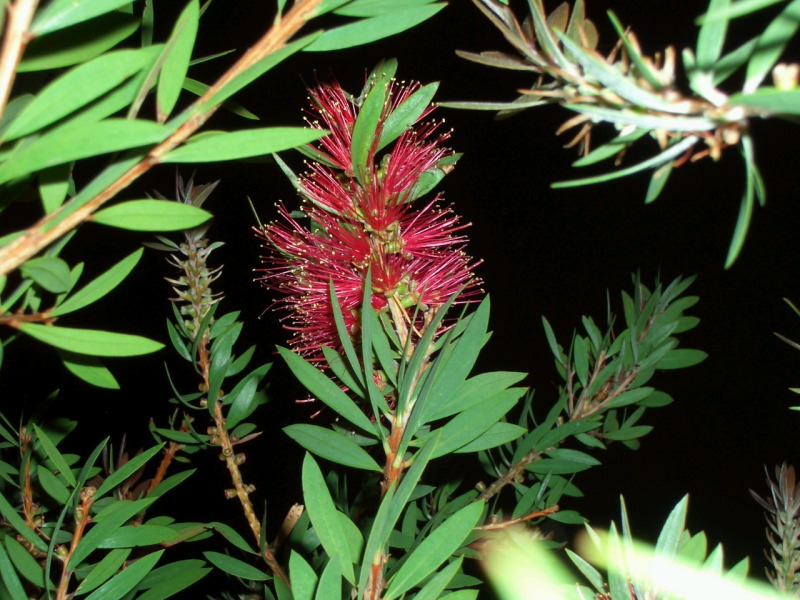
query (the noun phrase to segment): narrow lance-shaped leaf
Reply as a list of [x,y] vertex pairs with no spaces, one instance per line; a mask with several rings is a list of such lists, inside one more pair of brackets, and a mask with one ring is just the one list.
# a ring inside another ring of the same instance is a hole
[[245,130],[228,133],[214,132],[207,132],[189,139],[186,144],[166,154],[162,162],[171,163],[184,163],[224,161],[265,155],[304,145],[316,140],[326,134],[325,130],[310,129],[298,127],[272,127],[257,129]]
[[92,222],[123,229],[139,231],[172,231],[188,229],[201,225],[211,217],[210,213],[198,207],[183,203],[161,200],[131,200],[97,211],[92,217]]
[[166,44],[164,51],[166,55],[159,78],[156,96],[157,120],[162,123],[168,118],[176,103],[188,70],[199,24],[199,8],[197,0],[190,0],[181,14],[169,39]]
[[73,294],[53,310],[52,316],[60,316],[69,313],[89,305],[103,297],[115,288],[129,275],[140,259],[144,250],[140,248],[116,264]]
[[55,0],[37,14],[31,26],[31,33],[40,36],[82,22],[112,11],[128,3],[129,0],[95,0],[91,2],[76,2],[72,0]]
[[163,348],[163,344],[154,341],[140,336],[104,331],[49,326],[33,323],[23,323],[19,325],[20,331],[40,341],[59,348],[73,352],[95,356],[134,356],[151,353]]

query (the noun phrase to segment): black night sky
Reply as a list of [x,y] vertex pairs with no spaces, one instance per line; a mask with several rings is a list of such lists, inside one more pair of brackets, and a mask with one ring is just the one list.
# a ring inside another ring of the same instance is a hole
[[[742,256],[729,271],[723,267],[744,183],[743,161],[734,149],[716,163],[707,160],[677,169],[657,202],[645,207],[646,174],[583,189],[553,190],[549,184],[579,175],[570,165],[577,155],[553,132],[570,114],[557,106],[529,110],[509,119],[495,122],[492,113],[440,109],[437,113],[453,130],[450,146],[465,155],[442,185],[446,200],[472,224],[470,252],[484,261],[479,271],[492,298],[492,337],[479,368],[530,372],[529,384],[536,389],[535,405],[544,411],[556,397],[557,377],[541,326],[541,315],[547,316],[564,344],[584,314],[603,320],[607,289],[618,308],[620,289],[631,290],[631,274],[640,269],[644,282],[698,274],[692,291],[701,301],[689,312],[702,318],[699,327],[684,336],[681,345],[706,350],[710,357],[700,366],[657,376],[653,384],[675,397],[673,405],[646,413],[643,423],[656,426],[635,453],[620,445],[596,456],[604,463],[575,477],[586,497],[572,505],[600,527],[619,516],[619,493],[625,496],[634,532],[653,539],[672,506],[688,491],[690,530],[705,529],[712,544],[723,542],[730,564],[750,554],[753,574],[763,573],[764,517],[747,490],[765,494],[764,470],[784,460],[800,462],[800,415],[787,408],[800,400],[786,388],[800,386],[800,354],[773,336],[774,331],[800,339],[800,320],[781,298],[800,300],[800,253],[797,152],[789,146],[789,123],[753,123],[757,157],[768,191],[767,207],[756,211]],[[529,80],[526,74],[491,69],[456,58],[454,50],[512,50],[471,2],[457,0],[427,23],[389,40],[346,51],[298,56],[282,64],[236,99],[263,119],[259,125],[299,125],[306,102],[305,85],[332,72],[347,90],[359,91],[365,74],[383,57],[397,57],[399,78],[441,82],[437,100],[510,100]],[[198,165],[195,181],[223,180],[208,206],[217,218],[210,234],[228,244],[215,255],[224,265],[225,310],[241,310],[252,343],[261,343],[264,359],[285,338],[271,312],[259,317],[271,300],[251,279],[259,261],[248,195],[264,218],[273,219],[275,201],[294,199],[292,188],[274,164]],[[163,361],[188,374],[188,366],[164,352],[154,358],[128,361],[129,371],[110,361],[124,388],[120,393],[98,394],[70,380],[63,394],[83,398],[81,436],[137,430],[128,437],[146,445],[149,416],[164,423],[170,410]],[[297,390],[282,391],[276,380],[286,372],[275,366],[273,401],[260,413],[268,433],[249,451],[244,474],[270,497],[270,519],[280,520],[287,505],[299,500],[299,450],[278,429],[309,412],[292,404]],[[673,43],[679,50],[695,42],[694,20],[706,3],[690,1],[589,0],[587,10],[601,32],[601,50],[608,51],[615,39],[604,11],[612,7],[624,24],[632,26],[649,54]],[[163,256],[151,251],[133,281],[101,304],[87,321],[93,326],[141,333],[166,341],[169,287],[161,278],[169,274]],[[236,3],[216,1],[201,21],[200,48],[207,54],[252,43],[271,22],[272,3]],[[105,266],[133,250],[143,239],[133,234],[88,231],[75,240],[97,260]],[[146,191],[172,192],[174,173],[167,166],[140,180],[126,197],[138,197]],[[216,498],[226,484],[214,458],[206,470],[219,470],[194,493]],[[226,56],[189,73],[207,83],[229,63]],[[60,365],[37,345],[37,361],[63,379]],[[2,375],[8,382],[27,359],[7,357]],[[248,127],[254,124],[222,114],[211,127]],[[733,38],[742,41],[757,24],[738,24]],[[286,155],[300,169],[299,157]]]

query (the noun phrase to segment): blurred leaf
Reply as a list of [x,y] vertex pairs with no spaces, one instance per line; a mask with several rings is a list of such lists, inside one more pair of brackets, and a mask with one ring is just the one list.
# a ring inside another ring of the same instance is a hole
[[28,600],[28,596],[18,576],[9,556],[4,547],[0,544],[0,579],[8,592],[10,600]]
[[143,466],[153,457],[161,451],[163,444],[159,444],[140,454],[136,455],[109,475],[97,489],[93,498],[98,499],[121,484]]
[[750,93],[739,93],[731,95],[729,99],[729,104],[747,106],[777,114],[790,115],[796,115],[800,114],[800,88],[785,90],[773,87],[765,86]]
[[648,129],[637,129],[631,133],[625,135],[621,135],[601,146],[597,147],[588,154],[573,162],[573,167],[581,167],[591,165],[611,157],[615,156],[624,150],[633,143],[648,133]]
[[[139,19],[131,15],[118,12],[111,12],[88,21],[36,38],[29,44],[17,69],[18,72],[26,72],[61,68],[86,62],[102,54],[133,34],[140,25]],[[76,7],[84,7],[93,3],[83,2],[77,4],[71,0],[61,0],[61,4],[69,4]]]
[[199,24],[199,9],[197,0],[190,0],[180,15],[164,49],[166,57],[160,73],[156,95],[157,117],[158,122],[164,122],[169,116],[176,104],[188,70]]
[[724,20],[728,20],[755,13],[755,12],[773,4],[787,1],[785,0],[739,0],[728,7],[721,7],[711,11],[711,10],[697,18],[696,23],[700,26],[707,21]]
[[634,426],[620,429],[612,432],[608,432],[604,434],[604,438],[609,440],[622,441],[637,439],[646,435],[652,431],[653,427],[651,426],[639,425],[641,426]]
[[370,433],[374,432],[375,426],[366,416],[350,397],[345,394],[339,387],[320,371],[301,357],[285,348],[278,347],[278,351],[299,381],[316,397],[344,418],[364,431]]
[[213,215],[202,209],[185,203],[163,200],[129,200],[95,212],[92,218],[92,222],[108,226],[137,231],[175,231],[193,228],[207,221]]
[[228,133],[214,132],[206,132],[189,139],[184,145],[166,154],[161,162],[167,163],[190,163],[232,160],[257,156],[261,156],[307,144],[325,135],[328,131],[295,127],[272,127],[237,131]]
[[[706,72],[713,72],[715,66],[720,57],[725,40],[728,21],[723,19],[717,20],[704,20],[699,30],[696,52],[696,61],[697,69]],[[731,0],[710,0],[708,10],[709,14],[722,11],[731,6]]]
[[71,287],[71,277],[69,265],[61,259],[54,257],[44,256],[31,259],[24,263],[20,268],[22,276],[32,279],[40,286],[47,291],[56,294],[60,294],[65,292]]
[[359,446],[342,435],[333,431],[319,426],[308,424],[293,424],[284,428],[285,433],[306,449],[321,457],[336,463],[355,468],[380,472],[381,468],[376,461]]
[[674,161],[670,161],[654,170],[646,193],[645,204],[653,203],[661,193],[672,171]]
[[6,142],[39,130],[57,121],[106,94],[146,66],[151,58],[151,54],[145,51],[133,50],[121,50],[108,53],[75,67],[43,88],[10,124],[3,137]]
[[93,565],[85,579],[81,581],[76,591],[76,595],[81,595],[90,592],[98,587],[117,573],[131,554],[131,549],[114,549],[107,553],[97,564]]
[[80,2],[73,0],[53,0],[42,10],[37,13],[30,27],[30,33],[39,36],[82,22],[112,11],[128,3],[129,0],[96,0]]
[[257,581],[265,581],[271,579],[270,575],[251,565],[228,555],[212,551],[207,551],[202,554],[209,562],[219,569],[236,577],[248,580]]
[[398,10],[378,16],[359,20],[324,32],[313,42],[304,48],[305,51],[313,51],[318,52],[336,50],[365,44],[391,36],[404,31],[432,17],[447,5],[443,3],[439,3],[409,8],[404,7]]
[[117,263],[102,274],[71,295],[51,312],[53,316],[60,316],[77,310],[93,303],[106,295],[118,286],[131,272],[138,263],[143,253],[143,249],[141,248]]
[[400,567],[392,579],[384,596],[385,600],[396,598],[408,591],[417,585],[432,573],[459,548],[471,531],[477,524],[483,512],[483,502],[473,502],[456,512],[424,539]]
[[32,337],[52,346],[80,354],[87,354],[93,356],[114,356],[118,357],[133,356],[155,352],[163,348],[163,344],[140,336],[103,331],[49,326],[32,323],[23,323],[19,325],[19,330]]
[[36,436],[44,451],[48,459],[51,460],[55,467],[67,481],[71,486],[76,487],[76,480],[68,464],[51,439],[34,422],[33,426]]
[[168,130],[153,122],[118,119],[107,119],[103,121],[74,124],[68,124],[48,132],[28,144],[16,149],[0,167],[0,184],[27,174],[76,160],[105,154],[136,147],[154,144],[166,137]]
[[795,35],[800,25],[800,0],[792,0],[772,22],[767,26],[759,37],[754,50],[748,63],[743,90],[746,93],[755,91],[769,73],[780,58],[789,42]]
[[[395,140],[418,120],[430,104],[438,88],[439,83],[432,83],[422,87],[408,97],[388,115],[384,122],[376,151],[380,150]],[[396,0],[392,0],[392,4],[396,5]]]
[[153,568],[165,550],[160,550],[149,554],[137,560],[111,579],[98,588],[85,599],[87,600],[117,600],[123,597],[139,583]]
[[345,579],[354,584],[355,577],[353,566],[356,557],[351,555],[349,545],[343,542],[345,535],[339,515],[321,470],[311,454],[306,453],[303,463],[302,474],[303,497],[311,522],[323,548],[332,561],[338,562],[341,572]]
[[[343,2],[338,0],[339,4],[343,4],[341,8],[336,8],[333,12],[338,15],[353,17],[373,17],[397,11],[398,5],[397,0],[352,0]],[[413,6],[432,4],[434,0],[403,0],[402,4],[403,8],[409,8]],[[332,0],[333,2],[337,2],[337,0]]]
[[[644,78],[654,90],[659,91],[663,89],[663,85],[648,63],[644,59],[641,53],[634,44],[630,41],[629,37],[624,28],[613,11],[608,11],[608,15],[616,31],[624,45],[630,58],[635,65],[637,70]],[[579,45],[581,41],[579,37],[568,36]]]

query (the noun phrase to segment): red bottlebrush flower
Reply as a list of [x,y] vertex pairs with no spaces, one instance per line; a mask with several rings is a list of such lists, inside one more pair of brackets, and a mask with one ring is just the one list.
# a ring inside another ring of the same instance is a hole
[[321,359],[321,346],[340,347],[328,290],[331,281],[350,334],[356,333],[367,272],[371,272],[372,307],[379,312],[391,309],[394,319],[401,313],[410,336],[423,330],[427,310],[435,309],[464,287],[458,302],[468,302],[480,293],[479,282],[473,272],[477,264],[464,251],[466,237],[461,233],[465,227],[450,208],[439,208],[440,196],[420,207],[413,205],[424,177],[438,169],[449,170],[446,160],[453,152],[442,145],[449,135],[437,132],[438,123],[420,121],[433,109],[429,106],[397,140],[391,150],[376,163],[376,151],[383,126],[394,110],[420,87],[416,84],[403,87],[391,83],[386,90],[386,99],[367,157],[366,175],[359,179],[352,163],[352,135],[360,107],[338,84],[320,85],[311,92],[310,126],[331,131],[312,148],[320,157],[299,180],[299,190],[306,201],[301,210],[310,223],[306,227],[282,205],[278,207],[281,219],[257,231],[268,249],[259,281],[281,295],[273,306],[287,310],[283,325],[295,333],[289,344],[308,359]]

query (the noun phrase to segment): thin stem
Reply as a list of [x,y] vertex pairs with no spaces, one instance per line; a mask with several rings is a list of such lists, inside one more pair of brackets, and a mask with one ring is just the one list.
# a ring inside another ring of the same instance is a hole
[[37,6],[37,0],[20,0],[7,6],[5,34],[0,55],[0,117],[3,115],[16,74],[16,70],[28,41],[32,38],[28,30]]
[[68,553],[64,559],[62,572],[56,596],[56,600],[67,600],[69,597],[67,591],[72,574],[69,563],[72,556],[82,539],[83,534],[87,525],[91,522],[90,509],[93,503],[94,494],[96,489],[90,486],[82,489],[80,494],[81,502],[80,506],[76,511],[76,526]]
[[227,71],[188,109],[192,116],[171,135],[151,150],[145,157],[99,194],[78,208],[73,208],[72,202],[67,202],[58,210],[46,215],[16,239],[0,249],[0,274],[6,274],[18,267],[41,250],[88,219],[101,206],[155,165],[169,152],[184,142],[207,121],[220,105],[205,106],[224,86],[258,61],[284,47],[286,43],[305,23],[322,0],[299,0],[285,16],[275,22],[268,32]]

